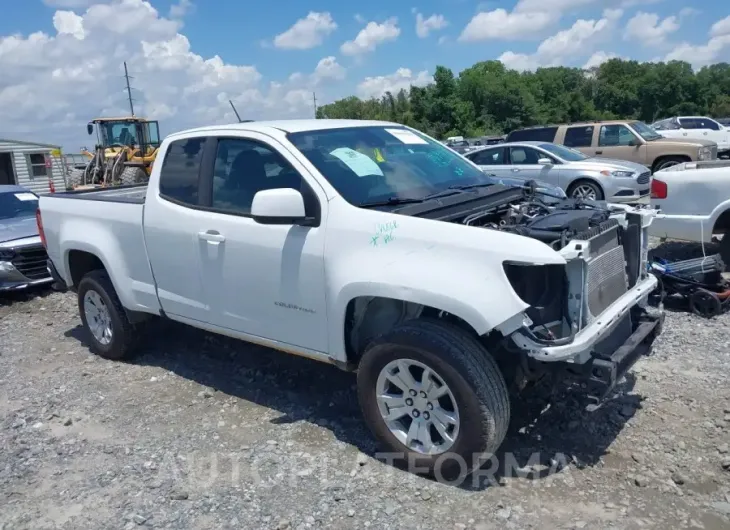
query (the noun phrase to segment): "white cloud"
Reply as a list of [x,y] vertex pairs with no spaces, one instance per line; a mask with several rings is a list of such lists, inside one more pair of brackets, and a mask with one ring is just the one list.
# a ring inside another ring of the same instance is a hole
[[688,17],[700,14],[701,12],[700,10],[692,7],[684,7],[686,8],[682,8],[679,12],[679,17],[682,18]]
[[726,35],[730,34],[730,16],[728,16],[714,23],[710,30],[710,37],[717,37]]
[[619,56],[612,52],[597,51],[589,58],[583,66],[583,69],[589,69],[600,66],[602,64],[611,59],[618,58]]
[[402,31],[397,25],[397,18],[393,17],[380,24],[372,21],[367,24],[358,34],[354,40],[343,43],[340,49],[342,53],[349,56],[365,54],[374,51],[377,46],[386,42],[396,40]]
[[515,7],[515,11],[520,12],[560,12],[588,6],[600,0],[520,0]]
[[433,82],[433,77],[426,71],[421,71],[416,74],[407,68],[399,68],[397,71],[389,75],[374,77],[367,77],[358,85],[357,89],[358,95],[364,98],[380,97],[387,92],[395,94],[402,89],[408,90],[412,86],[424,86]]
[[339,64],[334,56],[329,56],[320,60],[314,71],[313,76],[315,83],[317,83],[323,80],[328,79],[341,80],[345,78],[346,74],[346,69]]
[[498,58],[505,66],[518,70],[533,70],[541,66],[553,66],[569,64],[592,53],[596,46],[608,40],[614,31],[623,13],[621,9],[605,9],[601,20],[591,20],[579,19],[569,28],[561,31],[544,40],[538,47],[534,54],[524,54],[507,51]]
[[662,21],[656,13],[637,12],[628,22],[624,34],[624,40],[635,40],[645,45],[649,46],[660,47],[666,45],[667,37],[678,30],[680,26],[676,16],[665,17]]
[[111,0],[111,4],[94,4],[81,14],[60,10],[53,14],[52,31],[0,37],[0,137],[22,138],[61,144],[71,153],[88,140],[84,125],[93,117],[129,113],[123,84],[123,61],[127,61],[133,79],[135,110],[138,115],[160,120],[163,135],[194,126],[237,121],[227,101],[233,100],[243,117],[252,119],[310,117],[313,105],[311,91],[317,85],[317,98],[331,98],[345,72],[333,57],[324,57],[310,72],[282,82],[265,81],[255,65],[225,63],[221,56],[204,57],[194,52],[188,38],[180,32],[182,23],[165,17],[144,0]]
[[446,27],[448,23],[444,16],[439,14],[435,14],[425,19],[421,13],[416,13],[416,32],[419,38],[426,38],[431,31],[437,31]]
[[278,35],[274,39],[274,46],[281,49],[289,49],[304,50],[313,48],[322,44],[325,37],[335,31],[337,25],[329,12],[310,12],[307,16],[296,21],[294,25],[284,32]]
[[44,4],[50,7],[66,8],[73,9],[85,8],[90,6],[93,4],[98,4],[103,2],[105,0],[43,0]]
[[507,68],[520,71],[534,70],[540,66],[538,58],[534,55],[515,53],[511,51],[507,51],[498,57],[498,60],[502,62]]
[[721,61],[725,62],[730,61],[730,34],[712,37],[705,45],[695,45],[687,43],[682,43],[676,47],[664,57],[664,61],[669,61],[676,60],[688,62],[695,68],[697,68]]
[[514,11],[523,12],[553,12],[564,13],[590,7],[619,8],[626,8],[641,5],[645,6],[662,2],[664,0],[519,0]]
[[532,12],[508,12],[502,8],[487,12],[481,12],[474,16],[463,30],[459,38],[460,41],[469,42],[480,41],[492,39],[507,40],[522,40],[534,33],[542,30],[554,23],[556,19],[555,12],[548,13],[540,11]]
[[171,5],[169,12],[169,16],[174,19],[178,19],[182,18],[191,13],[194,9],[194,5],[191,0],[178,0],[180,1],[176,4]]
[[53,20],[53,24],[56,30],[59,35],[70,35],[79,40],[83,40],[85,37],[85,32],[83,26],[83,18],[70,11],[57,11],[54,15]]

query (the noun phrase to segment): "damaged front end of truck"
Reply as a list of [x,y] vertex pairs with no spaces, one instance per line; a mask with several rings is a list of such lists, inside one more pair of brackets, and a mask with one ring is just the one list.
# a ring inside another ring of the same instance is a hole
[[[517,295],[530,306],[522,315],[501,327],[503,336],[523,353],[537,371],[559,371],[580,379],[589,387],[588,395],[595,401],[589,408],[594,410],[609,396],[617,384],[639,358],[650,353],[654,340],[661,332],[664,315],[663,309],[649,307],[648,296],[657,288],[657,280],[648,270],[648,229],[656,213],[647,208],[603,204],[600,208],[564,210],[570,212],[561,219],[569,224],[578,219],[582,229],[571,233],[568,239],[553,239],[550,243],[566,261],[565,265],[504,264],[505,273]],[[550,239],[550,233],[532,233],[533,237]],[[565,234],[565,226],[561,226],[559,232]]]

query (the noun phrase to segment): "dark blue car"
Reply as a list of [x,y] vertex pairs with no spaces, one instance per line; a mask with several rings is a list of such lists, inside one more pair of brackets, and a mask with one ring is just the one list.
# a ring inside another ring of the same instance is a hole
[[0,185],[0,292],[22,289],[32,285],[51,283],[53,280],[47,268],[47,255],[39,237],[35,215],[38,205],[38,196],[29,190],[20,186]]

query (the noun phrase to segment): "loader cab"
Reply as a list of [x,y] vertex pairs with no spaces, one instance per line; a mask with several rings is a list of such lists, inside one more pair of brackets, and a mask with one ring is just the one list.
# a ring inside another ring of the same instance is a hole
[[141,118],[131,117],[129,118],[105,118],[95,119],[87,125],[87,131],[91,136],[96,128],[97,136],[97,145],[105,149],[126,147],[137,148],[144,154],[150,153],[159,147],[161,142],[159,132],[159,125],[157,121],[148,121]]

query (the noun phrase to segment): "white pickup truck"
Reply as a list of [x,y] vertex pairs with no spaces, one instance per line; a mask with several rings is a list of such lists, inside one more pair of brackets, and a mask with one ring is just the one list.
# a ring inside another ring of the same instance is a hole
[[[700,162],[690,162],[678,164],[655,173],[651,189],[651,205],[661,211],[649,230],[652,236],[664,238],[709,243],[717,235],[725,236],[730,230],[730,161],[723,160]],[[730,265],[730,237],[723,237],[720,243],[720,254],[726,265]]]
[[77,293],[81,319],[96,353],[115,360],[132,354],[137,325],[153,315],[357,371],[358,393],[366,423],[399,463],[417,463],[425,472],[446,475],[472,470],[484,453],[493,453],[504,439],[510,417],[509,387],[554,371],[582,379],[602,400],[639,357],[649,352],[664,315],[645,306],[657,280],[646,272],[648,230],[654,210],[547,197],[533,186],[513,187],[497,184],[476,166],[432,138],[399,124],[346,119],[246,123],[191,130],[166,137],[147,186],[43,195],[37,218],[53,275]]

